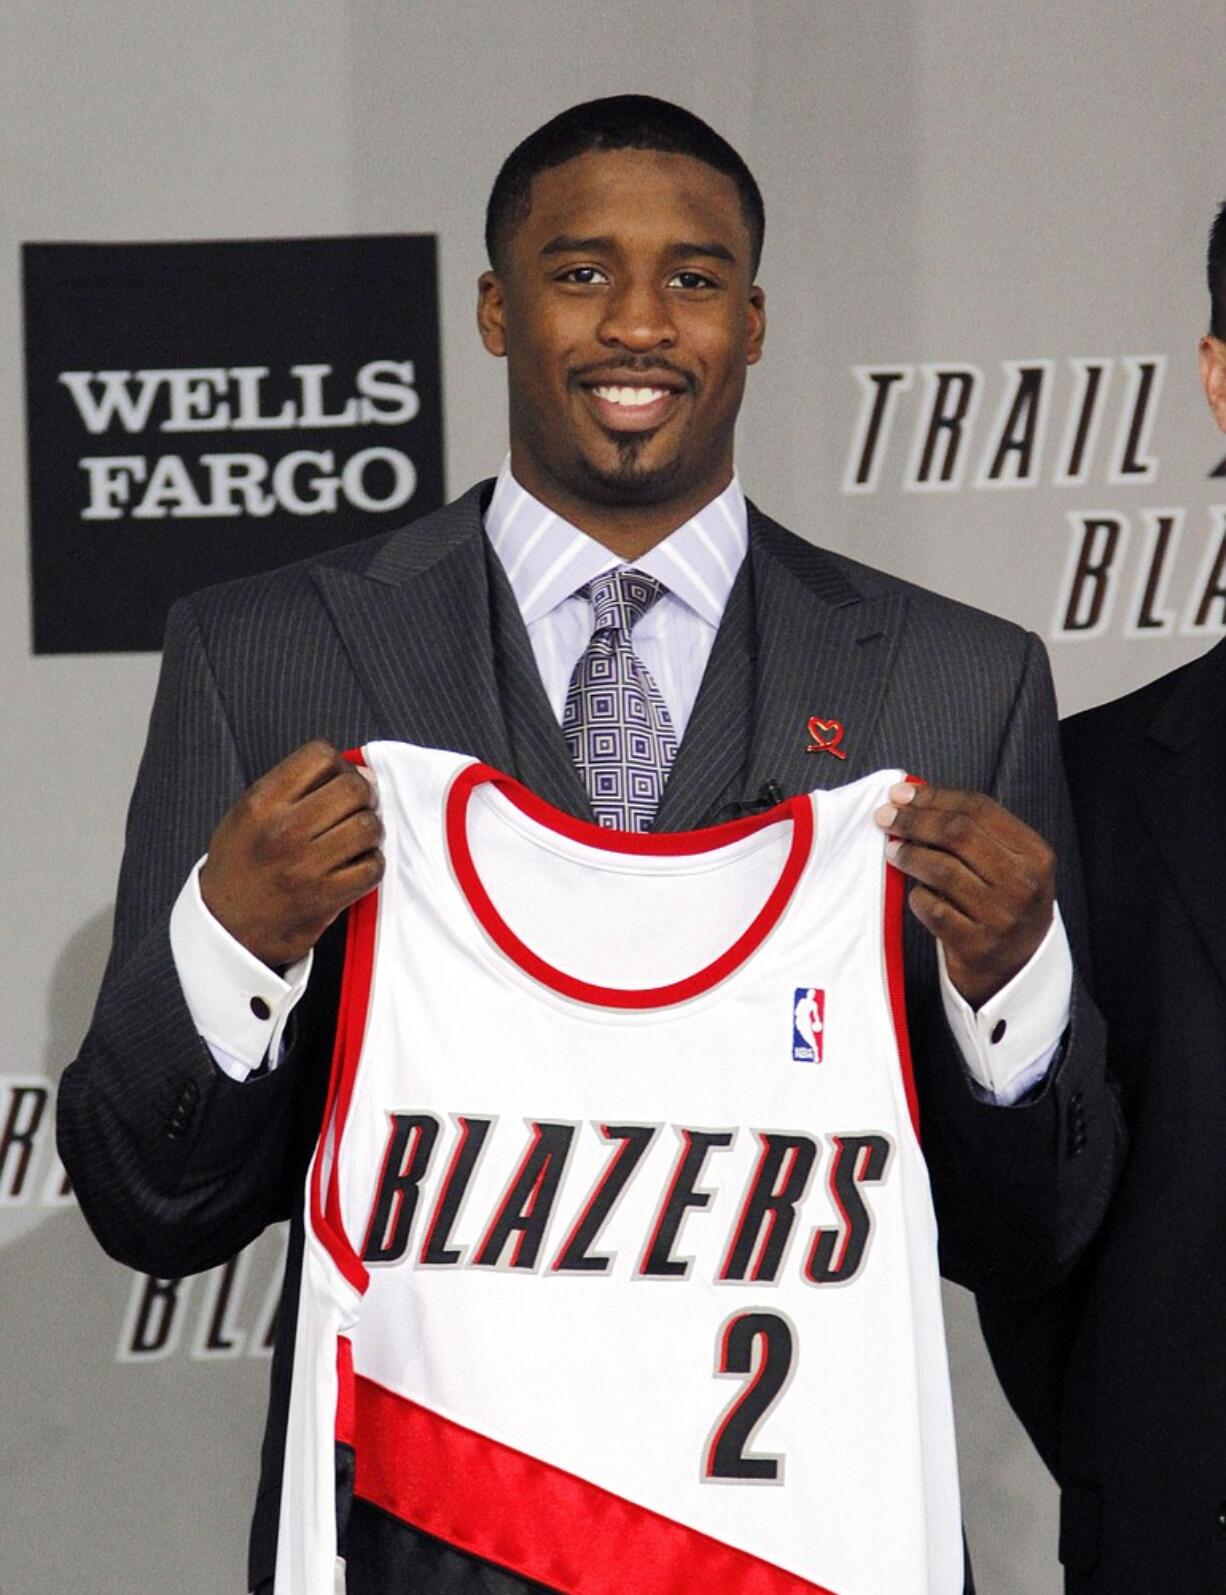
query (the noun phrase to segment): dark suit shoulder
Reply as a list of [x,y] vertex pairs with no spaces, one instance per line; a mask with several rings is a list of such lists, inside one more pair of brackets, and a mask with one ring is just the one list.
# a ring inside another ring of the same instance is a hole
[[1061,726],[1063,748],[1072,781],[1076,784],[1082,777],[1101,785],[1104,772],[1114,766],[1134,768],[1138,736],[1147,736],[1173,749],[1185,746],[1208,727],[1221,726],[1226,715],[1226,639],[1205,654],[1120,697],[1069,717]]
[[951,625],[972,633],[980,633],[998,643],[1010,641],[1020,648],[1025,648],[1029,632],[1017,623],[946,595],[844,556],[831,556],[838,558],[850,575],[867,594],[900,593],[907,596],[912,612],[944,625]]
[[750,505],[751,532],[765,553],[785,566],[798,581],[834,596],[834,602],[893,596],[905,597],[911,619],[951,628],[972,639],[977,636],[990,641],[994,650],[1011,647],[1022,653],[1028,648],[1030,633],[1013,622],[840,553],[824,549],[782,526]]
[[1203,664],[1205,660],[1196,660],[1177,668],[1125,694],[1070,716],[1063,722],[1062,733],[1069,744],[1074,745],[1084,739],[1110,739],[1123,724],[1134,727],[1146,725],[1175,689]]
[[[429,582],[443,561],[455,561],[453,588],[463,591],[475,568],[484,580],[479,486],[457,501],[410,525],[262,574],[202,590],[177,602],[168,619],[162,679],[168,684],[199,682],[227,723],[246,779],[255,779],[302,742],[320,735],[343,747],[389,733],[396,722],[378,709],[379,695],[363,671],[362,640],[370,641],[376,658],[387,659],[413,644],[415,638],[394,636],[421,577]],[[351,624],[343,626],[336,605],[344,598]],[[351,618],[354,608],[368,623],[365,633]]]
[[205,631],[220,623],[233,623],[248,615],[260,615],[264,621],[279,611],[289,620],[303,599],[314,602],[314,573],[322,569],[345,571],[391,581],[403,580],[428,567],[480,531],[480,503],[489,483],[476,484],[460,498],[395,529],[333,548],[272,570],[198,590],[179,602],[190,608]]

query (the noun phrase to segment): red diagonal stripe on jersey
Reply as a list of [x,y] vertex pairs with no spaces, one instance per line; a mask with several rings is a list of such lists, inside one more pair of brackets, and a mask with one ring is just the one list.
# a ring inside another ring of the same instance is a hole
[[354,1379],[353,1433],[337,1432],[337,1439],[356,1446],[356,1495],[403,1521],[484,1560],[570,1595],[690,1595],[697,1589],[727,1595],[833,1595],[828,1589],[640,1506],[569,1473],[455,1423],[359,1375]]

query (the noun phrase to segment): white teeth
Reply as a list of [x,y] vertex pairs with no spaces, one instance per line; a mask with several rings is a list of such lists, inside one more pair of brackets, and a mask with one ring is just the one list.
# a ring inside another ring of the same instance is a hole
[[599,397],[609,402],[628,407],[643,406],[653,402],[670,390],[652,387],[634,388],[623,386],[597,386],[593,390]]

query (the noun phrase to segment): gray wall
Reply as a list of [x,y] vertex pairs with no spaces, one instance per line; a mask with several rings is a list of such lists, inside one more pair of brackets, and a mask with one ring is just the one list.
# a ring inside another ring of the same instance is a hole
[[[397,231],[440,235],[449,484],[454,490],[495,469],[504,447],[502,373],[480,350],[472,328],[483,200],[499,158],[528,130],[569,101],[630,88],[678,99],[707,116],[747,155],[767,195],[768,355],[752,374],[739,455],[748,491],[807,536],[1021,621],[1047,637],[1066,710],[1113,696],[1205,650],[1219,631],[1180,629],[1225,490],[1206,478],[1222,452],[1196,383],[1195,344],[1204,320],[1202,241],[1226,182],[1221,163],[1220,7],[1203,0],[1137,3],[735,0],[712,6],[531,0],[435,5],[356,0],[4,2],[0,9],[0,663],[6,762],[0,903],[7,990],[0,1012],[0,1086],[58,1074],[83,1032],[105,954],[124,812],[156,675],[154,656],[32,657],[29,639],[18,244],[23,240],[161,240]],[[119,1360],[134,1280],[94,1247],[74,1206],[56,1201],[50,1141],[42,1137],[26,1200],[0,1204],[0,1435],[0,1590],[6,1595],[238,1592],[267,1366],[259,1330],[277,1263],[277,1236],[255,1246],[212,1355],[199,1355],[218,1281],[195,1280],[178,1306],[179,1339],[162,1359]],[[1043,1595],[1058,1589],[1052,1488],[997,1396],[965,1298],[949,1299],[969,1531],[984,1595]],[[943,362],[982,373],[962,486],[941,491],[904,485],[929,364]],[[1101,510],[1129,520],[1116,605],[1100,634],[1072,639],[1053,634],[1077,515]],[[1032,485],[975,485],[1010,362],[1049,362],[1044,454]],[[862,402],[856,366],[911,367],[873,492],[843,492]],[[1098,445],[1084,483],[1056,482],[1076,358],[1113,363]],[[1133,636],[1128,611],[1154,509],[1184,512],[1167,594],[1172,630]],[[1165,363],[1148,437],[1146,480],[1114,480],[1110,462],[1131,358]]]

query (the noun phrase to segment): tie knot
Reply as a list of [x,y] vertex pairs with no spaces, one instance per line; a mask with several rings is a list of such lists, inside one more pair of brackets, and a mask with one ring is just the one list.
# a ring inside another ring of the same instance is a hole
[[610,572],[586,585],[583,591],[593,605],[594,630],[617,629],[628,637],[636,624],[666,591],[663,584],[651,576],[631,567],[624,567]]

